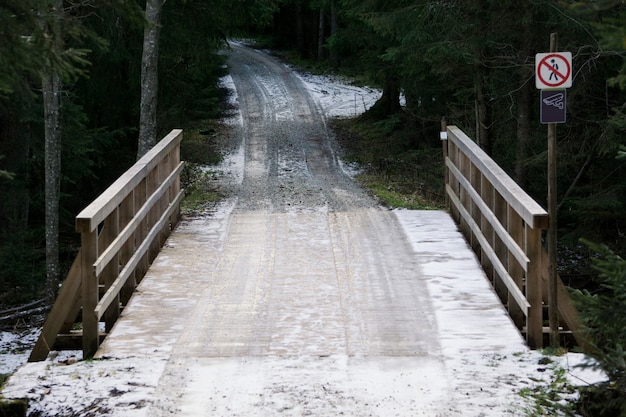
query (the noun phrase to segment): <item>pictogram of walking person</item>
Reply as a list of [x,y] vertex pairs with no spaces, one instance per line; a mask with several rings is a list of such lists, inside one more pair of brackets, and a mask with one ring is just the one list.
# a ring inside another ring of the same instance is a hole
[[549,81],[550,81],[554,78],[555,81],[558,81],[559,79],[558,71],[559,67],[554,58],[550,60],[553,70],[551,72],[549,77]]

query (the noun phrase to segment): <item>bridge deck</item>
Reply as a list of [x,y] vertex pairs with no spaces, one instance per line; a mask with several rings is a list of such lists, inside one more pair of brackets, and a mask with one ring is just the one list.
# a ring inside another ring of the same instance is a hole
[[[141,284],[126,311],[98,352],[99,357],[164,359],[166,363],[149,415],[166,415],[173,407],[186,416],[203,409],[233,415],[272,415],[284,407],[292,407],[291,413],[307,411],[323,415],[336,409],[364,416],[376,403],[388,412],[391,406],[400,415],[454,415],[461,412],[456,394],[488,389],[479,376],[458,370],[464,360],[482,355],[505,355],[526,350],[522,339],[487,282],[471,251],[447,213],[434,211],[390,211],[367,209],[354,212],[272,213],[223,211],[210,220],[197,219],[183,223],[174,233]],[[488,398],[481,392],[482,400],[504,405],[512,399],[506,397]]]
[[206,357],[289,355],[414,355],[439,354],[441,338],[463,339],[467,345],[489,350],[514,343],[521,347],[523,341],[496,297],[469,247],[446,213],[433,211],[384,211],[368,209],[355,213],[222,213],[216,217],[184,222],[174,233],[144,279],[122,317],[98,351],[97,357],[110,357],[170,355],[179,347],[184,355]]

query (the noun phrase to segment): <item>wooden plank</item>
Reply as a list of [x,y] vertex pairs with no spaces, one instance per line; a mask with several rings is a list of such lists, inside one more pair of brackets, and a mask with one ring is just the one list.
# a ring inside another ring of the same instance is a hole
[[494,250],[489,245],[480,228],[472,218],[469,212],[463,207],[461,203],[450,189],[448,194],[449,194],[452,204],[456,205],[462,216],[471,228],[474,235],[481,245],[481,247],[489,258],[495,271],[499,275],[500,279],[509,291],[512,297],[523,312],[527,312],[530,305],[528,301],[509,274],[498,258]]
[[541,252],[543,248],[541,244],[541,230],[532,228],[527,224],[525,228],[526,239],[526,252],[531,260],[527,273],[526,280],[526,296],[531,306],[527,318],[527,342],[531,348],[538,349],[543,348],[543,335],[542,331],[543,313],[541,276],[544,265],[543,265]]
[[155,167],[175,148],[179,145],[183,137],[183,131],[180,129],[174,129],[152,148],[137,162],[146,164],[147,172],[151,171]]
[[[120,219],[124,229],[129,223],[130,223],[135,215],[135,202],[134,193],[128,196],[120,206]],[[120,249],[120,268],[123,268],[128,262],[135,250],[135,240],[128,238],[125,243]],[[136,285],[134,271],[127,281],[123,289],[120,293],[122,305],[126,305],[133,293]]]
[[81,282],[81,249],[78,254],[72,265],[68,274],[62,285],[56,300],[44,324],[40,335],[28,359],[28,362],[36,362],[45,360],[55,343],[56,337],[64,323],[75,309],[76,300],[80,298]]
[[137,249],[127,264],[120,273],[118,277],[101,299],[94,309],[96,317],[101,318],[104,312],[115,299],[125,284],[127,279],[130,277],[132,272],[146,252],[148,251],[155,238],[158,237],[160,230],[169,219],[170,215],[177,207],[184,196],[184,191],[180,191],[178,195],[161,217],[151,229],[146,238]]
[[[559,315],[561,320],[572,333],[578,345],[584,348],[588,348],[589,346],[588,336],[585,332],[583,327],[580,323],[578,312],[567,289],[559,275],[557,273],[557,294],[558,298],[557,302]],[[541,275],[542,281],[542,288],[547,291],[548,283],[548,271],[546,267]],[[542,261],[544,265],[547,266],[548,255],[545,249],[542,252]]]
[[152,208],[167,191],[170,186],[179,175],[184,167],[184,163],[182,161],[178,166],[159,187],[143,205],[137,212],[133,218],[99,257],[94,264],[95,272],[98,277],[108,264],[123,247]]
[[472,200],[476,203],[497,234],[506,246],[510,252],[518,261],[524,270],[528,269],[529,258],[522,248],[511,238],[508,232],[503,226],[489,207],[485,204],[466,178],[462,174],[456,166],[455,166],[449,161],[449,168],[450,172],[467,192]]
[[[153,168],[153,170],[148,174],[147,183],[148,196],[152,195],[159,187],[159,173],[161,166],[160,164]],[[151,206],[147,216],[149,230],[153,229],[154,225],[158,223],[159,217],[162,212],[160,206],[156,205]],[[151,265],[160,250],[160,246],[156,239],[150,239],[150,246],[147,255],[148,265]]]
[[457,126],[448,126],[448,140],[454,142],[457,147],[471,159],[472,163],[479,167],[479,168],[503,197],[514,207],[525,221],[534,228],[547,229],[548,225],[548,215],[546,211],[511,179],[509,175],[500,167],[476,144],[464,133]]
[[[135,197],[135,207],[142,207],[147,199],[147,178],[144,178],[141,184],[136,188],[134,193]],[[140,243],[144,241],[148,230],[148,222],[145,217],[140,223],[134,234],[135,250],[136,250]],[[135,269],[135,276],[136,284],[140,283],[149,266],[145,255]]]
[[92,357],[95,353],[98,347],[98,319],[95,314],[94,311],[98,301],[98,281],[92,266],[97,256],[98,251],[97,246],[97,230],[81,234],[81,252],[82,300],[83,308],[82,312],[83,326],[83,360]]
[[[512,239],[519,245],[524,246],[524,225],[522,220],[512,207],[507,206],[507,229]],[[508,270],[516,284],[521,289],[523,289],[525,271],[515,258],[509,260]],[[519,310],[512,306],[509,306],[509,314],[518,327],[521,328],[525,325],[525,318]],[[498,198],[504,200],[500,195]],[[528,265],[526,265],[526,270],[528,269]]]
[[[101,233],[104,237],[103,247],[108,247],[115,239],[119,232],[119,206],[104,220],[104,227]],[[96,276],[106,290],[109,288],[117,277],[119,270],[119,255],[117,252],[113,258],[113,259],[102,271],[102,278],[98,273]],[[109,332],[117,320],[120,313],[119,302],[115,303],[112,303],[110,307],[106,312],[104,317],[106,331]]]
[[178,146],[182,138],[182,130],[176,129],[172,131],[121,176],[95,200],[83,210],[79,214],[76,218],[76,231],[80,233],[92,231],[130,194],[145,177],[160,161],[172,148]]
[[108,188],[89,205],[78,214],[75,221],[75,230],[80,233],[89,232],[93,231],[133,190],[142,181],[146,174],[146,169],[144,164],[135,164],[123,174]]

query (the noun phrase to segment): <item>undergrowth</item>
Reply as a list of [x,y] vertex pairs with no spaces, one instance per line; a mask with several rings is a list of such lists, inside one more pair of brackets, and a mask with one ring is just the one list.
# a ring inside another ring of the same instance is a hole
[[422,209],[440,209],[444,207],[444,177],[443,160],[441,148],[420,137],[409,121],[400,114],[384,120],[372,120],[361,117],[350,119],[338,119],[332,122],[332,126],[345,152],[344,159],[361,167],[361,173],[357,175],[357,180],[387,206],[395,208]]
[[217,164],[222,160],[217,148],[216,142],[225,134],[223,126],[216,121],[210,121],[187,131],[181,144],[181,157],[186,163],[181,176],[181,185],[185,190],[185,197],[181,203],[181,212],[185,215],[195,215],[205,211],[214,203],[222,199],[224,195],[215,187],[213,179],[216,174],[207,167]]
[[563,367],[555,363],[549,356],[545,356],[540,363],[542,365],[548,365],[546,371],[550,376],[549,381],[535,381],[536,385],[521,390],[520,395],[527,400],[529,405],[525,409],[523,414],[527,417],[562,416],[575,416],[575,411],[576,388],[569,381],[567,375],[567,370]]

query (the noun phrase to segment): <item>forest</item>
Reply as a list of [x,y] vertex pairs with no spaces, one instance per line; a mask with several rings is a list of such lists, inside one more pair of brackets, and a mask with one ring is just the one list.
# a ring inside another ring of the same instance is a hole
[[[567,122],[558,127],[558,219],[560,245],[583,257],[606,251],[618,265],[626,249],[626,112],[626,5],[620,0],[527,0],[512,2],[489,0],[146,0],[4,0],[0,5],[0,269],[0,308],[41,298],[51,300],[79,246],[73,217],[172,127],[184,128],[190,141],[196,140],[223,113],[224,92],[218,82],[226,72],[223,50],[229,37],[246,37],[281,53],[295,64],[314,71],[346,74],[358,82],[378,87],[383,91],[377,103],[355,122],[337,122],[335,127],[349,138],[375,131],[369,153],[357,156],[361,163],[402,174],[407,163],[417,166],[419,188],[431,197],[441,191],[428,167],[442,165],[438,132],[442,116],[464,130],[544,207],[547,197],[547,155],[546,126],[539,122],[539,93],[535,86],[535,53],[548,52],[550,33],[558,33],[558,50],[573,53],[573,86],[567,90]],[[574,274],[615,277],[621,268],[584,262],[561,266]],[[624,284],[606,284],[599,278],[590,285],[605,291],[624,291]],[[580,244],[581,237],[592,243],[593,250]]]

